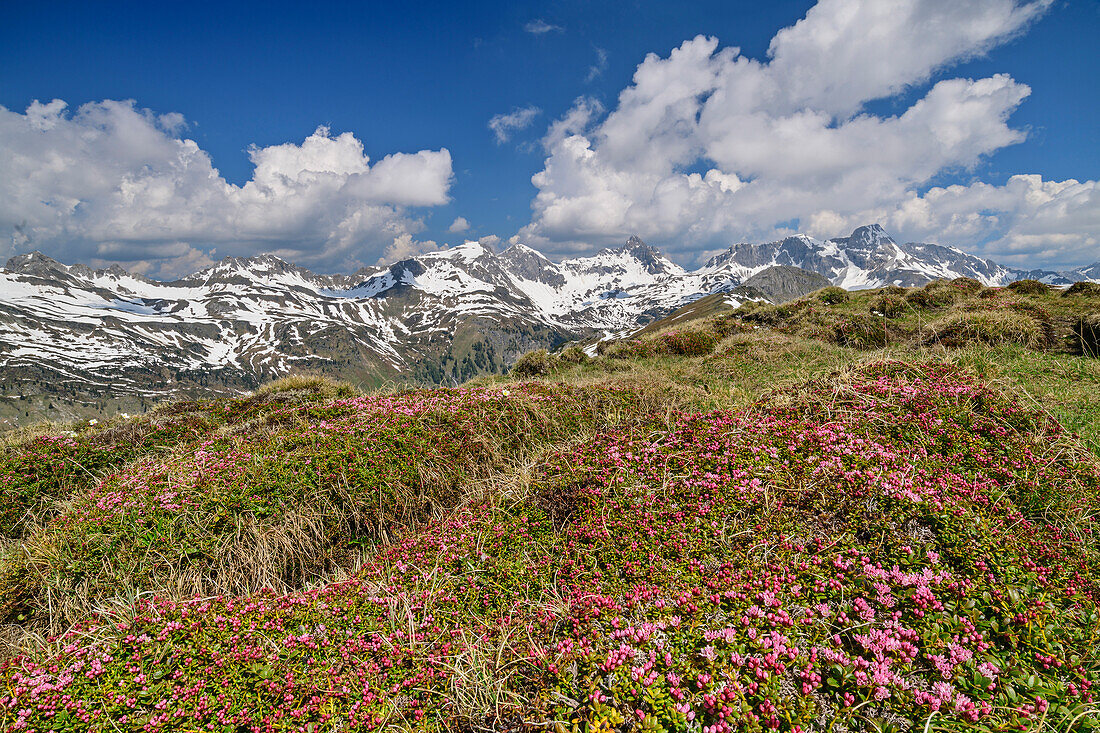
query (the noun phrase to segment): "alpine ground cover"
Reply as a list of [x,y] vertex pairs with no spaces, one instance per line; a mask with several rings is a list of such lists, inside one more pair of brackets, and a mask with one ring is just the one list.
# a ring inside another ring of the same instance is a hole
[[[80,467],[89,480],[98,466],[101,475],[72,493],[0,556],[0,616],[23,627],[55,629],[84,618],[109,600],[169,589],[176,597],[295,588],[351,561],[358,549],[389,539],[392,533],[446,511],[466,495],[469,484],[517,462],[540,445],[601,427],[633,399],[629,395],[605,389],[550,389],[534,384],[501,389],[464,389],[417,391],[392,395],[314,395],[314,400],[289,400],[268,395],[203,404],[217,430],[191,433],[171,448],[152,452],[135,450],[141,443],[127,442],[111,462],[88,466],[86,456],[108,453],[103,435],[37,439],[8,453],[9,465],[26,466],[26,455],[38,456],[40,463],[10,474],[9,493],[57,497],[40,487],[54,466],[85,461]],[[41,442],[65,448],[67,462],[41,463]],[[182,405],[172,412],[191,415],[195,405]]]
[[[743,409],[652,411],[643,400],[619,399],[620,419],[604,421],[596,431],[563,431],[484,491],[467,491],[447,510],[414,517],[368,551],[360,570],[350,579],[290,593],[273,590],[195,599],[165,593],[93,618],[4,662],[0,717],[9,730],[453,730],[535,728],[546,730],[1093,730],[1097,728],[1100,550],[1096,524],[1100,479],[1095,463],[1056,422],[951,366],[885,361],[848,369],[772,394]],[[568,387],[482,389],[469,403],[443,392],[434,406],[455,405],[457,420],[484,404],[501,405],[502,429],[517,415],[502,406],[536,397],[551,403]],[[297,407],[341,434],[358,407]],[[264,420],[300,427],[302,416],[289,409]],[[386,404],[390,412],[430,414],[398,400]],[[211,485],[244,486],[221,478]]]
[[724,319],[770,327],[787,334],[807,337],[855,348],[874,349],[890,345],[942,345],[956,347],[983,343],[993,345],[1018,344],[1030,349],[1074,353],[1086,352],[1088,335],[1082,335],[1078,325],[1100,309],[1092,283],[1082,283],[1062,291],[1034,281],[1018,283],[1006,288],[984,288],[976,280],[961,278],[950,281],[934,281],[918,288],[891,287],[838,294],[829,288],[789,303],[770,306],[748,303]]

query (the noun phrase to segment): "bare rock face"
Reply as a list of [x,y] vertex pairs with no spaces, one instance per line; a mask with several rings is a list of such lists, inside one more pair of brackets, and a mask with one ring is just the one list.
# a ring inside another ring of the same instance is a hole
[[797,267],[782,265],[770,267],[755,274],[744,281],[741,286],[754,288],[763,293],[766,298],[774,303],[783,303],[831,285],[830,281],[823,275]]

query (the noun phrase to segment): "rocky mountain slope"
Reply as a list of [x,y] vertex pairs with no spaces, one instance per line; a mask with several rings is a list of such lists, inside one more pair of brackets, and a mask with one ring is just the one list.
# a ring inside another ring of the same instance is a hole
[[534,250],[519,244],[499,254],[474,242],[348,275],[322,276],[270,256],[228,260],[175,282],[156,282],[118,269],[94,270],[82,265],[65,265],[38,253],[14,257],[0,273],[0,373],[4,387],[0,421],[25,422],[50,409],[72,417],[93,409],[137,410],[167,395],[190,396],[246,391],[269,379],[292,372],[323,372],[371,386],[390,380],[453,384],[482,372],[499,372],[526,350],[628,331],[706,293],[736,286],[738,282],[693,275],[634,237],[622,247],[555,264]]
[[621,246],[586,257],[554,262],[521,243],[497,253],[475,242],[347,275],[319,275],[271,256],[232,258],[175,282],[158,282],[117,269],[95,270],[83,265],[65,265],[37,252],[12,258],[0,272],[0,428],[53,415],[64,419],[101,411],[137,411],[166,396],[199,396],[246,391],[272,378],[294,372],[324,373],[371,386],[389,381],[456,384],[476,374],[503,370],[525,351],[579,339],[594,340],[628,332],[709,294],[735,305],[747,299],[785,300],[831,282],[849,288],[895,283],[908,284],[964,275],[995,285],[1028,276],[1059,282],[1100,276],[1100,264],[1075,275],[1015,271],[947,247],[925,244],[898,245],[877,225],[858,228],[851,236],[822,242],[801,235],[766,244],[738,244],[691,273],[634,236]]
[[747,278],[741,285],[745,288],[755,288],[765,295],[766,299],[774,303],[783,303],[831,285],[830,281],[823,275],[797,267],[782,265],[776,265],[761,271]]
[[915,286],[937,279],[969,277],[991,286],[1002,286],[1021,279],[1036,279],[1054,285],[1068,285],[1080,280],[1100,280],[1100,262],[1069,272],[1014,269],[974,256],[954,247],[928,243],[896,243],[878,223],[857,228],[851,235],[822,241],[802,234],[763,244],[738,243],[708,261],[702,270],[727,273],[744,279],[770,266],[789,265],[823,274],[835,285],[849,289],[881,287],[888,285]]

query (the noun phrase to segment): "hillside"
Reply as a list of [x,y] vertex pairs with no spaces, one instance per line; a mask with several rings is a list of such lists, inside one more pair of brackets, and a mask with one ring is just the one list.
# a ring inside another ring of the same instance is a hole
[[605,342],[595,358],[576,348],[525,355],[507,377],[484,377],[457,388],[370,392],[316,378],[283,380],[241,397],[166,403],[139,417],[43,426],[9,435],[0,458],[0,614],[4,627],[0,721],[5,730],[340,731],[354,730],[915,731],[1097,730],[1100,626],[1100,359],[1096,359],[1100,286],[1058,290],[1030,282],[1006,289],[962,281],[852,293],[829,287],[784,305],[728,305],[720,296],[628,340]]

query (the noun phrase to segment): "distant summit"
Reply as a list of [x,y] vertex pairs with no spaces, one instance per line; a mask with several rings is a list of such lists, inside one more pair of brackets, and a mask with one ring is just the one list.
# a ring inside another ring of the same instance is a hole
[[911,286],[921,285],[931,280],[969,277],[990,285],[1002,286],[1017,280],[1031,278],[1055,285],[1068,285],[1075,281],[1092,279],[1089,268],[1065,272],[1038,270],[1028,271],[1006,267],[972,255],[954,247],[928,243],[898,243],[877,223],[858,227],[849,236],[820,240],[801,234],[766,243],[739,243],[709,260],[703,269],[724,272],[746,278],[768,267],[779,265],[792,266],[824,275],[832,284],[849,289],[880,287],[888,285]]

